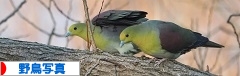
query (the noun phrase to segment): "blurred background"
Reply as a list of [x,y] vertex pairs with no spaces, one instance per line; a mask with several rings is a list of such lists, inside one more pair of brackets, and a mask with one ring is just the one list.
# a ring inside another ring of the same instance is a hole
[[[208,71],[215,74],[225,76],[240,76],[240,46],[236,35],[240,35],[240,1],[238,0],[104,0],[102,11],[114,9],[136,10],[140,10],[148,12],[147,18],[156,20],[160,20],[173,22],[181,26],[201,33],[207,37],[211,40],[220,44],[224,45],[225,47],[221,49],[211,48],[201,48],[195,49],[188,53],[178,58],[177,61],[182,63],[204,71]],[[64,35],[67,29],[70,25],[79,21],[84,23],[85,19],[85,15],[82,0],[15,0],[0,0],[0,37],[26,41],[37,42],[50,45],[79,49],[86,50],[86,42],[82,39],[78,37],[65,38]],[[103,0],[87,0],[89,9],[90,19],[97,15],[100,9]],[[229,19],[230,15],[234,15],[237,14],[230,19]],[[228,19],[231,23],[227,23]]]

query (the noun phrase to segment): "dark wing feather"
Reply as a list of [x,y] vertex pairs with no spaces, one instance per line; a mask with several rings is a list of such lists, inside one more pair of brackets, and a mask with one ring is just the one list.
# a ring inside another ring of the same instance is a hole
[[192,31],[181,27],[176,24],[175,24],[171,22],[165,22],[163,20],[160,26],[160,37],[162,48],[172,53],[179,53],[183,54],[190,51],[191,49],[204,45],[208,40],[208,39],[202,36],[201,35],[201,34],[194,32],[192,32]]
[[224,46],[217,43],[211,41],[207,38],[203,36],[201,36],[203,35],[197,32],[193,32],[194,36],[196,37],[196,41],[191,45],[186,48],[188,50],[184,50],[182,53],[182,54],[186,54],[185,53],[190,51],[190,49],[194,49],[198,47],[209,47],[216,48],[220,48],[224,47]]
[[92,20],[92,24],[98,26],[108,26],[112,25],[117,26],[130,26],[135,24],[139,24],[140,23],[148,20],[149,19],[145,18],[147,14],[148,13],[144,11],[140,11],[124,10],[110,10],[103,12],[98,15],[95,16]]
[[193,33],[196,38],[195,42],[193,43],[191,43],[193,44],[183,49],[181,53],[184,54],[188,52],[192,49],[196,49],[195,48],[204,46],[208,41],[209,43],[209,39],[203,36],[199,33],[197,32],[193,32]]
[[168,51],[168,52],[175,53],[179,53],[185,49],[187,47],[193,43],[195,39],[194,38],[196,37],[189,36],[187,35],[192,35],[192,33],[189,33],[188,30],[186,30],[171,22],[164,22],[160,23],[160,30],[159,28],[161,44],[162,48]]
[[194,49],[198,47],[217,47],[219,48],[224,46],[215,43],[209,44],[207,43],[212,42],[207,38],[205,37],[201,34],[197,32],[194,32],[190,30],[183,28],[171,22],[163,22],[162,20],[160,31],[160,37],[162,48],[172,53],[179,53],[184,54],[188,52],[192,49]]

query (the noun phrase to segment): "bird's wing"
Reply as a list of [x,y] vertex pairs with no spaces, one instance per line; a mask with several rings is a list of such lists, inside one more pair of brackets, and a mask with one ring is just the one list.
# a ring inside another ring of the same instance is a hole
[[184,53],[188,51],[194,47],[190,47],[193,46],[197,45],[193,43],[195,43],[197,39],[193,33],[192,32],[192,31],[181,27],[171,22],[167,22],[161,21],[159,24],[159,28],[160,36],[159,34],[160,41],[162,48],[168,51],[168,52],[175,53],[181,53],[185,52]]
[[149,19],[145,18],[147,14],[148,13],[144,11],[140,11],[124,10],[109,10],[104,12],[103,12],[98,15],[95,16],[92,20],[92,24],[98,26],[108,26],[112,25],[117,26],[128,26],[141,23],[142,22],[146,21]]
[[184,54],[192,49],[194,49],[198,47],[211,47],[218,48],[225,47],[221,45],[213,42],[211,41],[209,41],[209,39],[203,36],[200,33],[191,31],[191,30],[183,28],[171,22],[168,22],[160,21],[159,25],[160,35],[159,34],[162,48],[172,53],[179,53]]

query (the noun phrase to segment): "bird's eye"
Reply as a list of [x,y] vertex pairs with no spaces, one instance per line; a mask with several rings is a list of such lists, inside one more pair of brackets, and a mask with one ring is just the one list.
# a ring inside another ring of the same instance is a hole
[[127,33],[126,37],[130,37],[129,36]]
[[74,27],[74,30],[77,30],[77,27]]

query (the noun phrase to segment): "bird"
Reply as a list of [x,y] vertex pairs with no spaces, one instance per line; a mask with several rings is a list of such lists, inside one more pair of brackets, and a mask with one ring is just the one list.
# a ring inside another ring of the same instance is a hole
[[194,49],[198,47],[205,47],[220,48],[224,47],[224,46],[211,41],[207,38],[203,36],[200,33],[192,31],[188,29],[181,27],[178,25],[172,22],[163,21],[159,20],[149,20],[142,23],[131,26],[128,27],[121,32],[120,36],[121,44],[120,42],[120,47],[124,45],[125,44],[130,42],[134,44],[144,53],[159,59],[175,59],[184,54],[188,52],[192,49]]
[[[147,12],[143,11],[129,10],[109,10],[107,11],[106,11],[97,15],[91,20],[92,22],[91,26],[93,27],[93,37],[97,48],[105,52],[114,53],[120,53],[120,55],[127,56],[131,56],[141,51],[134,45],[130,43],[127,44],[121,47],[119,45],[120,41],[119,36],[122,31],[123,30],[128,27],[135,24],[139,24],[140,23],[149,20],[146,18]],[[69,27],[68,31],[66,34],[66,36],[78,36],[82,38],[86,41],[87,41],[87,27],[86,23],[75,23]]]

